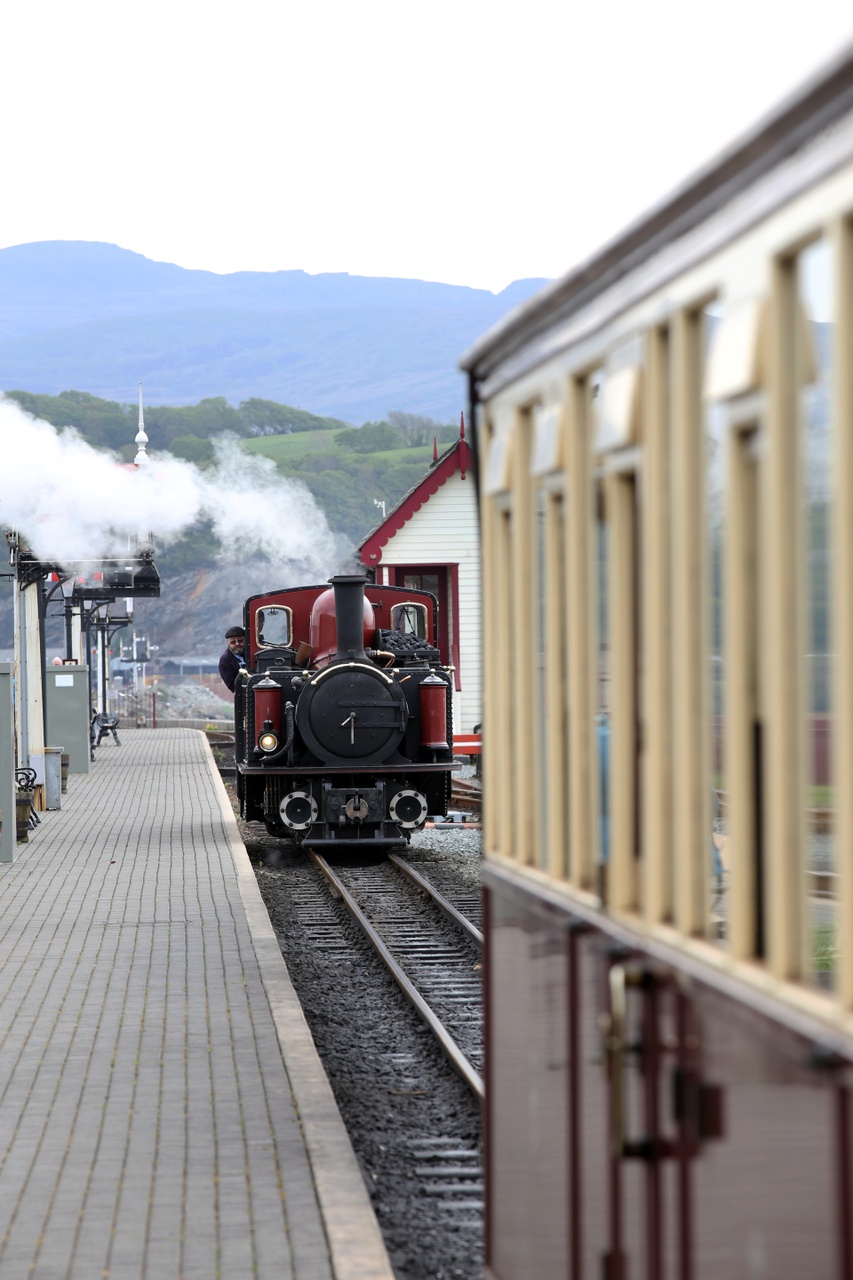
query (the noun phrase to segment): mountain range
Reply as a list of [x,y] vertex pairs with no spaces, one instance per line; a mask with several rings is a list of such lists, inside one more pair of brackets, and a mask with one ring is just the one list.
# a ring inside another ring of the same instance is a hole
[[454,419],[465,404],[463,380],[456,367],[459,355],[476,337],[548,282],[538,279],[516,281],[498,294],[467,287],[405,279],[359,277],[341,273],[312,275],[299,271],[216,273],[157,262],[111,244],[79,241],[48,241],[0,249],[0,387],[55,394],[73,388],[121,402],[133,401],[142,380],[147,403],[191,404],[204,397],[223,396],[233,404],[258,396],[355,423],[383,417],[391,408],[420,413],[445,421]]

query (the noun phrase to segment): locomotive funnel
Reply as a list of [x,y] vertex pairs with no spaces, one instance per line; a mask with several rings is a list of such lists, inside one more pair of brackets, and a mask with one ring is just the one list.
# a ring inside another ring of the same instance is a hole
[[337,648],[333,661],[367,660],[364,648],[364,590],[367,579],[362,575],[338,575],[329,580],[334,589],[336,620]]

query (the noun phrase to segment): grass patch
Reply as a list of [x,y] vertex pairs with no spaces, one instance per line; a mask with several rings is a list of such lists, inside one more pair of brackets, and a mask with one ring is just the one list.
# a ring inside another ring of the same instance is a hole
[[269,457],[279,466],[285,467],[312,455],[335,454],[346,460],[417,463],[426,470],[432,458],[432,445],[407,446],[368,454],[358,454],[342,448],[334,442],[339,429],[294,433],[285,435],[257,437],[243,442],[244,448],[250,453]]
[[832,972],[836,968],[838,956],[838,947],[837,928],[835,924],[826,923],[814,926],[812,934],[812,955],[814,972]]
[[339,451],[333,442],[339,429],[292,433],[284,435],[256,437],[242,442],[247,452],[271,458],[277,465],[302,458],[309,454],[332,453]]

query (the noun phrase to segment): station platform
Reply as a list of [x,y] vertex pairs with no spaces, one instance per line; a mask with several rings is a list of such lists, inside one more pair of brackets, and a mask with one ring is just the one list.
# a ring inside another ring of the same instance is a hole
[[122,746],[104,742],[88,775],[72,776],[60,811],[47,813],[12,863],[0,864],[0,1280],[173,1280],[394,1280],[361,1173],[285,967],[220,777],[203,733],[187,729],[121,730]]

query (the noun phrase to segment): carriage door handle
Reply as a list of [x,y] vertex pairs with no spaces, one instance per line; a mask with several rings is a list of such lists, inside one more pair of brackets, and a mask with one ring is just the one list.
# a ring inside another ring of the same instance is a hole
[[609,971],[610,1015],[605,1015],[602,1023],[606,1033],[604,1041],[605,1057],[609,1072],[611,1121],[611,1154],[614,1159],[633,1158],[652,1159],[657,1144],[647,1138],[631,1140],[626,1138],[625,1062],[628,1052],[642,1051],[640,1045],[628,1043],[626,1039],[627,1013],[627,991],[630,986],[641,987],[651,976],[635,969],[627,970],[623,964],[612,964]]
[[611,1008],[605,1043],[609,1074],[611,1123],[611,1153],[614,1159],[619,1159],[623,1156],[625,1121],[624,1071],[625,1059],[625,1031],[627,1011],[626,972],[622,964],[613,964],[609,971],[610,1004]]

